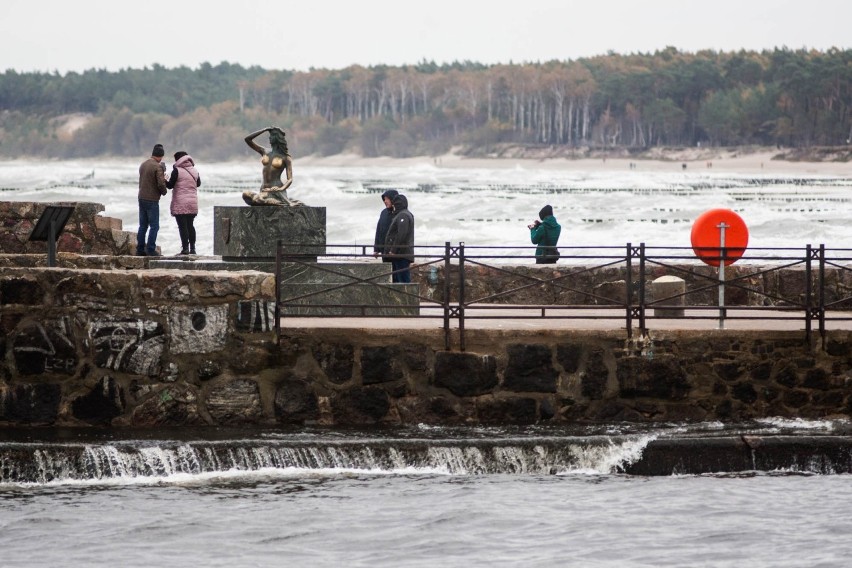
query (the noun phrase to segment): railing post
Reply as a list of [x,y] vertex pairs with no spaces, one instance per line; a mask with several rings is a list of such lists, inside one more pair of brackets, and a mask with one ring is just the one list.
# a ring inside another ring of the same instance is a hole
[[645,244],[643,241],[640,245],[639,279],[638,287],[639,295],[638,299],[639,311],[639,324],[640,332],[643,337],[647,335],[647,331],[645,314],[646,296],[645,284],[646,280],[646,268],[645,264],[646,256],[646,249]]
[[459,306],[458,310],[459,318],[459,330],[460,350],[465,351],[465,293],[465,261],[464,242],[460,242],[459,245]]
[[451,252],[450,241],[445,242],[444,261],[444,274],[443,297],[443,323],[445,338],[445,350],[451,350],[450,314],[450,298],[451,288],[450,284],[451,266]]
[[275,302],[274,309],[275,323],[276,345],[280,345],[281,327],[281,311],[280,307],[281,295],[281,284],[282,244],[281,240],[278,239],[276,249],[275,276]]
[[632,267],[632,248],[631,243],[628,242],[626,246],[625,286],[626,316],[626,326],[628,339],[632,338],[632,316],[633,302]]
[[812,252],[812,246],[808,243],[805,248],[806,257],[805,262],[806,283],[805,281],[805,323],[806,341],[810,342],[811,336],[812,325],[811,321],[813,316],[813,289]]

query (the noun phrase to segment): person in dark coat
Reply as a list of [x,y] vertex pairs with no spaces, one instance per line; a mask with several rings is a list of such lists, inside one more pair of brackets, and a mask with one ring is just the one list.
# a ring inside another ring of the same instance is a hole
[[393,200],[394,215],[385,240],[385,255],[391,259],[393,271],[393,282],[402,283],[411,283],[409,267],[414,260],[414,216],[408,209],[407,197],[399,193]]
[[156,240],[159,228],[159,201],[161,197],[167,194],[166,181],[164,175],[166,164],[162,162],[165,152],[162,144],[155,144],[150,158],[141,164],[139,168],[139,190],[138,194],[139,214],[139,225],[137,233],[136,255],[141,256],[162,256],[157,250]]
[[[393,200],[398,194],[398,190],[390,189],[382,193],[381,197],[385,207],[381,212],[377,223],[374,244],[374,257],[383,256],[385,240],[393,217]],[[382,257],[383,262],[391,262],[390,257]]]
[[552,206],[546,204],[539,212],[540,221],[536,220],[533,224],[529,225],[531,242],[538,245],[535,252],[535,256],[536,264],[547,264],[556,263],[559,257],[559,252],[556,247],[561,231],[561,227],[554,216]]

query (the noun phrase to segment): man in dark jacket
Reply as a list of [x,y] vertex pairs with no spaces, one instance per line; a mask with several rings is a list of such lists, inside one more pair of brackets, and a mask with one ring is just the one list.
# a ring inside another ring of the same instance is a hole
[[392,282],[403,283],[411,283],[409,267],[414,260],[414,216],[408,209],[407,197],[399,193],[393,200],[394,215],[385,240],[385,254],[390,257],[394,273]]
[[[385,207],[381,212],[376,228],[374,244],[374,257],[380,257],[384,251],[385,239],[393,217],[393,200],[398,194],[398,190],[390,189],[382,193],[381,197]],[[390,257],[382,257],[383,262],[391,262]]]
[[554,217],[552,206],[546,204],[539,213],[540,221],[536,221],[527,227],[530,229],[530,236],[532,244],[538,245],[535,252],[536,264],[547,264],[556,263],[559,257],[559,253],[556,247],[561,231],[561,227]]
[[167,194],[166,182],[164,176],[165,164],[161,163],[164,156],[164,147],[160,144],[156,144],[153,149],[151,157],[140,165],[139,172],[139,190],[138,194],[139,214],[139,223],[136,252],[137,256],[160,256],[156,249],[156,242],[159,226],[159,203],[160,197]]

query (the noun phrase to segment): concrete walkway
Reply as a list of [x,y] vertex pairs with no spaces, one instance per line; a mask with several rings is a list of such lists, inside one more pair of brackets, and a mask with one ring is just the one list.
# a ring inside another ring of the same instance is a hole
[[[585,309],[548,307],[544,309],[517,308],[496,306],[469,308],[465,309],[465,329],[535,330],[540,329],[585,330],[626,330],[625,310],[621,309],[609,309],[595,308]],[[653,317],[654,310],[646,310],[646,327],[650,330],[703,330],[721,332],[728,330],[745,330],[806,331],[803,311],[767,310],[744,310],[728,309],[723,324],[720,328],[719,311],[715,309],[686,309],[683,317],[662,319]],[[420,317],[282,317],[281,328],[412,329],[443,329],[443,310],[430,306],[421,306]],[[852,312],[833,312],[834,319],[826,321],[826,330],[852,330]],[[457,329],[460,321],[456,318],[450,318],[451,329]],[[819,322],[815,319],[811,323],[813,332],[819,333]],[[634,330],[639,330],[639,320],[634,318],[632,325]]]

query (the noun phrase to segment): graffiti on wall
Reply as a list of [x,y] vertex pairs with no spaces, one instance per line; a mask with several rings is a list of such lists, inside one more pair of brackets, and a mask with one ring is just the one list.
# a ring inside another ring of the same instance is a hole
[[53,373],[73,375],[78,365],[78,358],[71,325],[69,317],[41,322],[28,322],[16,331],[12,340],[12,350],[16,368],[21,375],[34,375],[48,373]]
[[237,309],[237,317],[236,324],[237,330],[247,332],[268,332],[274,330],[275,304],[274,302],[262,300],[248,300],[238,302]]
[[100,320],[90,323],[88,334],[95,364],[99,367],[138,375],[155,376],[161,372],[165,340],[163,326],[157,322],[135,319],[123,319],[121,320]]

